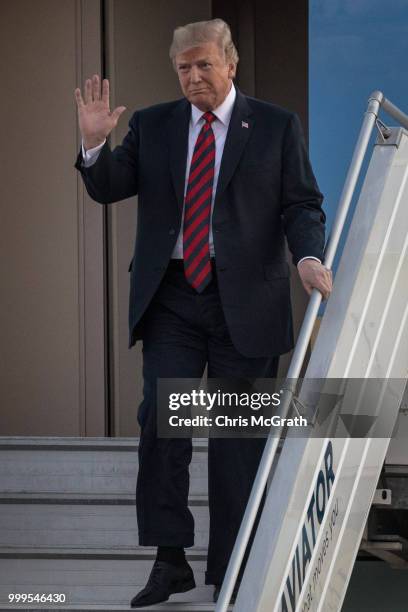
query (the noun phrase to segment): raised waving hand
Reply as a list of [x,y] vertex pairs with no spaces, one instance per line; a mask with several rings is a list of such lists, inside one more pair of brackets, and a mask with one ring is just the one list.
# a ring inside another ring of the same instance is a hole
[[127,108],[123,106],[118,106],[111,113],[109,103],[109,82],[106,78],[102,82],[102,90],[99,76],[96,73],[92,78],[85,81],[84,94],[83,98],[79,88],[75,89],[75,97],[77,102],[79,127],[82,135],[84,147],[87,150],[96,146],[102,143],[117,124],[120,116]]

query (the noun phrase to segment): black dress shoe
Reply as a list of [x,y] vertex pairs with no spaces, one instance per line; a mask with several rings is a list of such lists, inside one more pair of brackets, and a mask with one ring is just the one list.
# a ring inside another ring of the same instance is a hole
[[167,601],[171,594],[185,592],[196,587],[193,572],[190,566],[187,562],[185,564],[178,566],[162,561],[156,560],[154,564],[147,583],[145,587],[138,593],[133,598],[130,603],[131,607],[135,608],[147,606],[162,602]]
[[[213,600],[215,604],[218,600],[221,588],[222,585],[214,585]],[[236,599],[237,594],[240,586],[240,582],[237,582],[233,590],[233,592],[230,601],[231,604],[234,604]]]

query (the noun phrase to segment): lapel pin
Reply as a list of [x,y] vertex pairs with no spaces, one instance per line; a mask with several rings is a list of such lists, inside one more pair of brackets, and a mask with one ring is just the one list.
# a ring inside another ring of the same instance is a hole
[[249,124],[247,122],[243,121],[241,123],[241,127],[244,128],[248,128],[249,126]]

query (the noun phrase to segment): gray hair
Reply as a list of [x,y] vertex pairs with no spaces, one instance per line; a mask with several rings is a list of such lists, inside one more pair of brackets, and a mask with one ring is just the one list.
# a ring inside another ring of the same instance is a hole
[[170,49],[170,57],[174,65],[176,55],[190,48],[199,46],[203,43],[211,42],[215,42],[218,46],[223,55],[226,62],[230,62],[236,65],[239,60],[238,52],[232,40],[230,28],[226,22],[221,19],[217,18],[212,20],[206,21],[195,22],[179,27],[174,30],[172,43]]

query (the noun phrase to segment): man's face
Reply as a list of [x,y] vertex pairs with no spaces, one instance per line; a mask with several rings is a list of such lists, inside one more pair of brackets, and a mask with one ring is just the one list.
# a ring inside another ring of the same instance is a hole
[[217,44],[213,42],[208,42],[196,47],[189,48],[175,56],[175,64],[182,91],[186,98],[203,112],[216,109],[224,100],[230,89],[232,80],[235,74],[235,64],[226,63],[222,53]]

